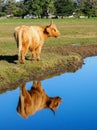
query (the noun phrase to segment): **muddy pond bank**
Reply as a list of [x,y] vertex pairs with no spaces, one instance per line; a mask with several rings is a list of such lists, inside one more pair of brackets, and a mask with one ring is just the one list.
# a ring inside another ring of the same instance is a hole
[[55,47],[50,48],[52,47],[48,48],[50,47],[47,48],[47,46],[44,50],[44,51],[48,52],[47,51],[62,55],[70,55],[72,53],[76,53],[82,56],[82,58],[93,56],[96,56],[97,54],[97,45],[82,45],[84,46],[77,45],[74,45],[70,46],[66,46],[57,48],[59,47],[55,48]]
[[[83,63],[83,59],[86,57],[95,56],[97,55],[97,46],[95,45],[89,45],[85,46],[67,46],[60,48],[62,47],[57,48],[59,47],[54,48],[52,47],[44,47],[43,49],[43,53],[45,54],[49,52],[52,55],[60,55],[61,58],[54,61],[53,66],[46,63],[45,65],[43,62],[44,66],[42,67],[36,66],[36,67],[32,69],[29,66],[28,73],[25,75],[21,74],[20,78],[18,79],[12,79],[8,82],[5,82],[7,81],[3,79],[5,83],[3,86],[1,83],[0,91],[1,93],[7,90],[12,89],[13,89],[19,86],[24,82],[36,80],[43,80],[54,76],[57,75],[68,72],[74,72],[78,70],[78,69],[82,67]],[[14,75],[13,75],[14,77],[17,73],[15,69],[14,71]],[[25,69],[25,66],[24,67]]]

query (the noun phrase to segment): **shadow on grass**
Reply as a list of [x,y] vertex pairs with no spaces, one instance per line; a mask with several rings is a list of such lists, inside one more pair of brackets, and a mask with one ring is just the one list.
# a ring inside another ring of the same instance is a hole
[[3,60],[3,61],[7,61],[7,62],[16,64],[18,63],[14,61],[18,60],[18,55],[9,56],[7,55],[0,55],[0,61]]

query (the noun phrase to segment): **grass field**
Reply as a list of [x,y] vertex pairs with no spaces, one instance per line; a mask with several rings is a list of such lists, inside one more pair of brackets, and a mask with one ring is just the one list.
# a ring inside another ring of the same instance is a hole
[[[87,19],[55,19],[53,20],[54,22],[57,26],[60,31],[61,35],[60,37],[56,39],[54,38],[49,38],[45,43],[42,52],[41,57],[41,61],[37,62],[33,62],[29,59],[31,59],[31,56],[30,51],[27,56],[26,64],[24,65],[19,64],[17,58],[18,51],[13,35],[14,29],[16,26],[23,25],[38,25],[43,26],[48,25],[51,21],[51,19],[16,19],[12,18],[14,19],[0,19],[0,86],[2,86],[8,84],[12,82],[12,83],[18,80],[22,77],[23,78],[28,79],[27,77],[31,74],[42,74],[46,69],[46,72],[51,70],[51,68],[56,68],[57,70],[56,66],[60,63],[61,64],[64,60],[64,65],[65,67],[66,59],[73,57],[71,56],[75,54],[71,54],[67,56],[66,55],[62,55],[52,52],[52,48],[54,48],[58,50],[58,48],[63,48],[66,46],[71,46],[75,45],[79,46],[88,45],[97,45],[97,18]],[[79,57],[81,56],[76,55],[78,54],[75,55]],[[48,51],[44,51],[47,50],[48,47]],[[49,51],[50,49],[50,53]]]
[[[86,44],[92,43],[96,43],[97,39],[97,18],[93,18],[95,19],[60,19],[52,20],[55,22],[61,33],[61,34],[60,38],[58,38],[57,42],[62,45],[67,45],[75,43]],[[6,42],[6,40],[13,42],[14,42],[13,35],[14,28],[19,25],[25,25],[23,24],[30,25],[47,25],[52,21],[49,19],[0,19],[0,42]],[[51,43],[52,46],[54,39],[50,39],[50,40],[46,42],[47,44],[45,45],[49,45]]]

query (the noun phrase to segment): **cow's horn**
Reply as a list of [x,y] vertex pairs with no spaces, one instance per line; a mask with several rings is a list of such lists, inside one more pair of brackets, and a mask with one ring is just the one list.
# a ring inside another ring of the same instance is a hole
[[51,24],[53,24],[53,20],[52,19]]
[[53,25],[53,20],[52,20],[49,26]]
[[52,108],[51,110],[55,116],[55,112]]

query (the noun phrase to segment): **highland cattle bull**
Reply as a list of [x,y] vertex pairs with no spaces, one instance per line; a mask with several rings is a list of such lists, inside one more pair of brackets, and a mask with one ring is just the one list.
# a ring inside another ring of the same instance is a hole
[[24,26],[26,25],[19,26],[15,28],[14,36],[16,41],[19,48],[19,52],[18,57],[19,61],[23,64],[25,63],[25,57],[29,49],[32,53],[32,60],[38,60],[36,61],[40,60],[40,58],[41,50],[45,40],[49,37],[57,37],[61,34],[60,33],[55,25],[56,24],[51,23],[50,25],[46,26]]
[[19,101],[17,106],[17,110],[20,115],[24,118],[26,118],[30,116],[31,115],[35,114],[36,112],[45,108],[47,108],[51,109],[54,113],[55,111],[58,107],[62,100],[60,97],[50,97],[47,95],[46,94],[41,85],[41,84],[40,80],[39,82],[33,82],[33,87],[32,85],[31,90],[27,91],[29,90],[26,90],[26,88],[25,84],[21,87],[20,88],[20,94]]

